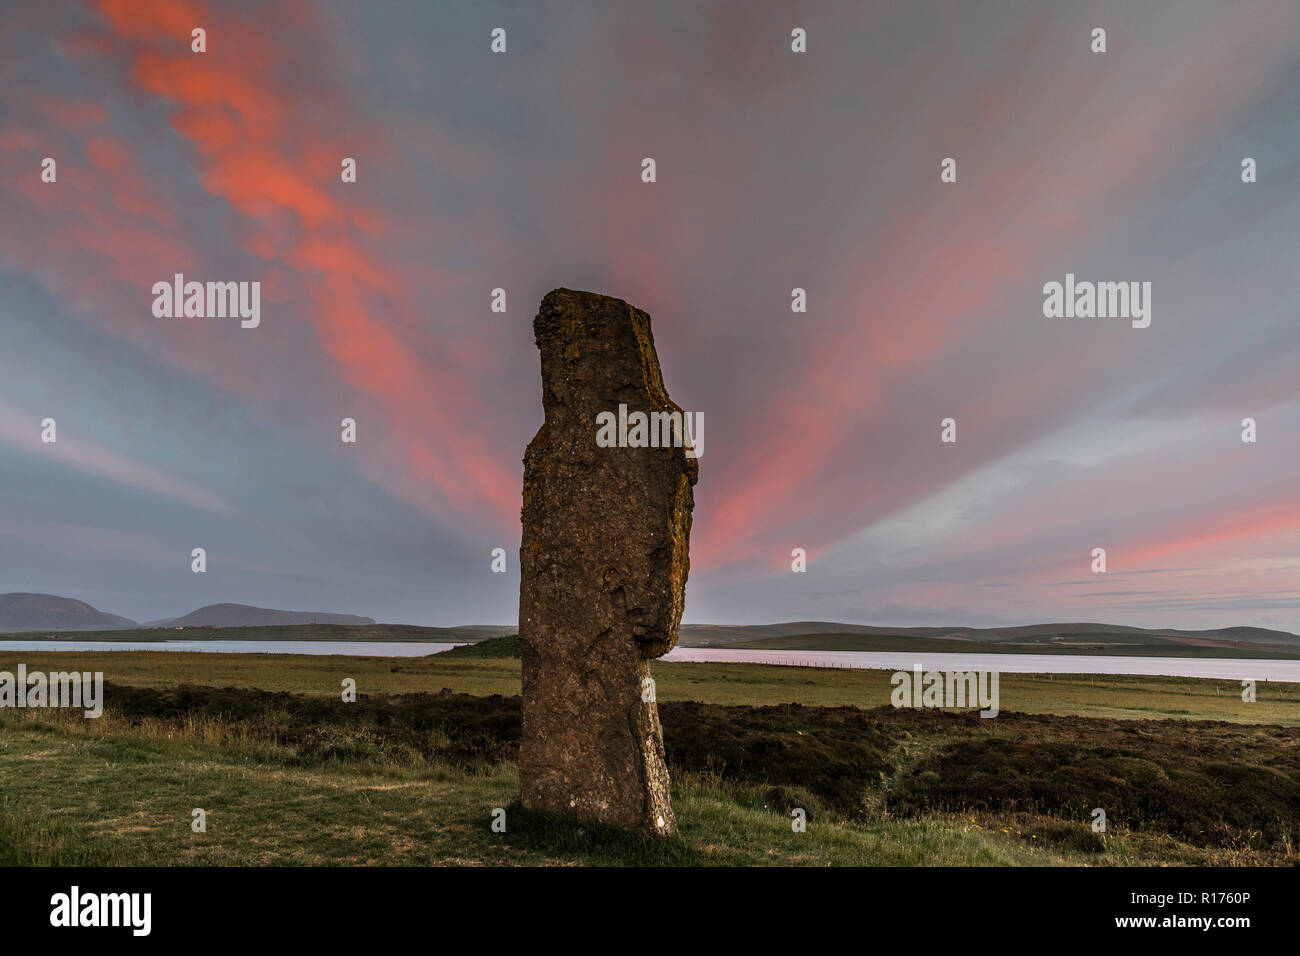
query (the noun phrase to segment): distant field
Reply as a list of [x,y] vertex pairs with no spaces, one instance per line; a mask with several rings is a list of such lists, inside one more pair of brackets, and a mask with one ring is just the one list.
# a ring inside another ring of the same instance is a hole
[[[466,657],[473,647],[418,659],[268,654],[202,654],[151,651],[77,652],[0,652],[0,670],[13,670],[20,660],[30,669],[103,671],[108,683],[161,688],[182,683],[220,687],[253,688],[313,696],[335,697],[345,676],[355,678],[361,693],[397,694],[436,691],[445,688],[457,693],[512,696],[520,693],[521,672],[519,660]],[[1270,682],[1258,684],[1257,703],[1243,703],[1238,682],[1151,676],[1097,675],[1005,675],[999,679],[1003,711],[1124,718],[1161,717],[1220,720],[1300,726],[1300,684]],[[871,708],[889,704],[889,672],[863,669],[823,669],[753,664],[655,662],[652,667],[660,700],[693,700],[707,703],[765,705],[793,702],[811,706],[850,706]]]

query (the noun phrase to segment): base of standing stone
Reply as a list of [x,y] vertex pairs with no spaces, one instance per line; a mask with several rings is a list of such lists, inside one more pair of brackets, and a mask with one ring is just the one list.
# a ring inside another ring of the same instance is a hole
[[[592,820],[644,835],[670,836],[675,830],[660,721],[654,699],[645,700],[649,665],[644,659],[629,662],[633,680],[613,686],[594,673],[574,674],[564,660],[546,660],[544,655],[524,651],[524,706],[520,756],[521,804],[527,808]],[[626,721],[602,722],[592,720],[593,714],[625,713]]]

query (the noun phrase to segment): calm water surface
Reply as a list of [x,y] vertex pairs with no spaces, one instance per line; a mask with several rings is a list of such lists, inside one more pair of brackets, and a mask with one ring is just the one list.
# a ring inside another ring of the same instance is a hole
[[441,652],[459,645],[454,643],[410,642],[313,641],[169,640],[152,642],[128,641],[26,640],[12,641],[0,639],[0,650],[38,651],[165,651],[369,656],[374,657],[418,657]]
[[[795,666],[908,670],[918,663],[929,669],[949,671],[996,670],[1002,673],[1114,674],[1217,678],[1236,681],[1244,679],[1300,682],[1300,660],[1087,656],[1067,655],[829,651],[791,651],[677,647],[663,659],[669,661],[755,663]],[[417,642],[273,641],[212,640],[139,642],[8,640],[0,639],[0,651],[164,651],[415,657],[438,653],[458,645],[451,643]]]
[[743,650],[678,647],[663,658],[669,661],[743,662],[789,665],[883,669],[891,671],[908,670],[918,663],[929,669],[948,671],[993,670],[1003,673],[1111,674],[1217,678],[1232,680],[1252,679],[1300,682],[1300,660],[1139,657],[982,653],[923,653],[889,652]]

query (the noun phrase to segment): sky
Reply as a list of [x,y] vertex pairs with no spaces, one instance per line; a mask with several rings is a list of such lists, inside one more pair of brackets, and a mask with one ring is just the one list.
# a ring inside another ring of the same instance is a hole
[[[517,621],[522,452],[543,418],[532,319],[544,294],[559,286],[616,295],[649,313],[669,395],[707,422],[694,517],[685,621],[719,623],[823,620],[905,626],[1091,621],[1188,628],[1252,625],[1300,631],[1300,188],[1300,4],[1279,2],[726,2],[586,3],[10,0],[0,33],[0,590],[62,594],[140,621],[220,602],[367,615],[381,621],[436,625]],[[154,316],[152,286],[178,273],[199,281],[260,281],[262,321]],[[1151,323],[1044,315],[1044,284],[1082,280],[1151,283]],[[357,420],[357,442],[340,441],[342,418]],[[357,182],[341,181],[342,158],[356,159]],[[508,552],[506,573],[491,571],[494,547]],[[807,312],[791,311],[793,288],[806,290]],[[191,571],[193,548],[206,550],[207,572]],[[56,182],[42,182],[43,158],[56,159]],[[1255,159],[1257,182],[1242,182],[1243,158]],[[206,52],[191,51],[193,28],[206,30]],[[793,29],[806,30],[806,53],[791,50]],[[43,419],[55,419],[57,441],[41,441]],[[493,29],[505,29],[506,52],[491,51]],[[506,312],[490,310],[495,288],[506,290]],[[643,158],[655,159],[656,181],[642,182]]]

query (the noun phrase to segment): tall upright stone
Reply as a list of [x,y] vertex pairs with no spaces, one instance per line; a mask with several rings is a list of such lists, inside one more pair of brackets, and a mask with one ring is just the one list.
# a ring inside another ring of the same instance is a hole
[[675,830],[662,736],[648,663],[676,646],[689,564],[688,542],[698,464],[688,451],[689,431],[676,447],[600,447],[597,416],[604,412],[682,413],[664,389],[648,315],[619,299],[559,288],[544,297],[533,326],[540,353],[545,421],[526,449],[523,487],[520,616],[523,680],[523,719],[520,758],[521,802],[526,807],[601,821],[640,833],[666,836]]

